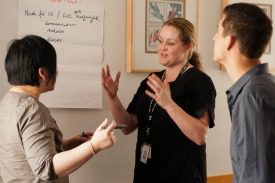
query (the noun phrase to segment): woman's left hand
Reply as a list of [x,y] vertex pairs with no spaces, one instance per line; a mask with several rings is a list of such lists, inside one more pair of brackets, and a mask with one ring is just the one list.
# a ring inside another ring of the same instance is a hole
[[154,74],[153,74],[148,77],[147,84],[153,91],[154,92],[151,92],[147,90],[145,92],[148,96],[154,99],[158,104],[160,106],[165,109],[172,101],[170,89],[169,84],[167,81],[161,81],[159,77],[158,77]]

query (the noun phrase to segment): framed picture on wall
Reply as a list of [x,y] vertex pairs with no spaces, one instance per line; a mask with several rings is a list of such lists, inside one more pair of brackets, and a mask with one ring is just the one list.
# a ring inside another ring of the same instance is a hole
[[152,72],[157,71],[162,69],[162,66],[158,62],[157,52],[157,48],[158,36],[159,30],[163,22],[173,17],[183,17],[187,19],[194,24],[196,31],[196,41],[198,41],[198,27],[199,11],[198,13],[199,0],[127,0],[127,23],[126,30],[127,34],[126,41],[126,60],[127,72]]
[[[242,2],[254,4],[261,8],[271,20],[275,20],[274,14],[272,12],[275,2],[274,0],[222,0],[222,7],[223,9],[226,5],[236,3]],[[275,49],[274,51],[275,43],[275,39],[273,35],[268,45],[267,46],[265,51],[261,59],[262,62],[270,63],[269,64],[271,71],[275,71]],[[260,22],[259,25],[260,27]]]
[[185,17],[185,0],[167,0],[163,1],[155,0],[146,0],[146,12],[145,17],[146,21],[145,36],[146,36],[145,41],[145,53],[156,53],[157,51],[157,42],[159,30],[163,22],[170,18],[177,17]]

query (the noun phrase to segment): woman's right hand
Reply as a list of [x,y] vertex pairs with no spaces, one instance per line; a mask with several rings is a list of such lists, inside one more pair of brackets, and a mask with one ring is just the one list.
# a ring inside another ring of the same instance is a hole
[[114,134],[114,130],[116,125],[115,121],[112,121],[112,123],[108,125],[108,121],[106,118],[96,130],[93,135],[91,139],[91,143],[94,149],[95,153],[96,153],[102,150],[106,149],[110,147],[115,143],[116,139],[116,138]]
[[120,72],[117,72],[115,80],[113,80],[110,74],[110,71],[108,63],[106,66],[106,71],[103,66],[101,76],[102,80],[102,84],[110,99],[112,99],[116,97],[117,95],[118,87],[119,83],[119,79],[121,74]]

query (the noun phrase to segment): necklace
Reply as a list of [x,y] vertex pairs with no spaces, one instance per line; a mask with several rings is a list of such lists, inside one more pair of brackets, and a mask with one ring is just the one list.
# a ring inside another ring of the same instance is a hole
[[188,60],[183,67],[180,73],[180,76],[182,76],[182,75],[187,69],[190,63]]
[[[150,102],[148,110],[148,120],[151,121],[152,119],[152,113],[153,113],[157,103],[156,100],[155,102],[153,98],[150,100]],[[165,77],[165,71],[164,71],[161,78],[161,81],[163,81]],[[153,101],[154,101],[154,105],[153,105]],[[153,106],[152,108],[152,104]]]

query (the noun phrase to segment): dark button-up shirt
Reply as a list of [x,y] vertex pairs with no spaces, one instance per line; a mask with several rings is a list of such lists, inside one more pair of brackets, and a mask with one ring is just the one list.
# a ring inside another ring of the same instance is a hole
[[275,77],[271,74],[268,73],[268,68],[267,64],[259,64],[253,68],[240,78],[227,92],[228,104],[232,122],[231,130],[230,149],[232,163],[234,176],[234,183],[274,183],[275,179]]

